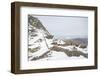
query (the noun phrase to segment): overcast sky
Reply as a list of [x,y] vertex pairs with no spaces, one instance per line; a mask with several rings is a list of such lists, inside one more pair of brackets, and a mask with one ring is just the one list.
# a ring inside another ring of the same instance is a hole
[[87,37],[88,35],[88,18],[86,17],[78,17],[64,16],[34,16],[33,14],[33,16],[38,18],[50,33],[55,36],[60,37]]

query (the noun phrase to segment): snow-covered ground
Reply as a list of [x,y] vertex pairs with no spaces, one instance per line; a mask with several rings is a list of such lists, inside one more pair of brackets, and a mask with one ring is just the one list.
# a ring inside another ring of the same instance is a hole
[[[32,56],[28,59],[31,60],[32,60],[32,59],[37,57],[37,58],[45,53],[45,52],[50,51],[47,55],[49,56],[42,58],[36,60],[40,61],[51,60],[62,60],[75,59],[82,59],[86,58],[81,55],[78,57],[74,56],[70,57],[68,56],[63,52],[58,52],[54,50],[52,50],[48,49],[54,46],[53,44],[52,44],[54,40],[52,39],[45,39],[47,38],[44,39],[41,33],[40,34],[39,32],[37,37],[34,37],[36,38],[29,42],[32,42],[33,45],[29,47],[31,48],[34,48],[39,46],[42,48],[36,52],[33,53],[29,52],[29,56]],[[78,49],[76,50],[80,51],[84,53],[86,53],[89,52],[85,50],[87,50],[87,48],[83,49],[84,48],[77,47],[74,45],[71,45],[67,46],[57,46],[65,49],[68,49],[69,51],[73,51],[73,49]],[[56,41],[58,44],[64,44],[64,42],[60,40]],[[39,39],[40,39],[41,37],[42,41],[43,42],[35,42]],[[46,45],[45,40],[47,43],[47,45]],[[48,48],[47,46],[48,45]]]
[[77,57],[74,56],[72,57],[67,56],[64,52],[60,52],[52,51],[51,54],[52,55],[45,58],[37,60],[39,61],[52,60],[66,60],[79,59],[84,59],[84,57],[83,56]]

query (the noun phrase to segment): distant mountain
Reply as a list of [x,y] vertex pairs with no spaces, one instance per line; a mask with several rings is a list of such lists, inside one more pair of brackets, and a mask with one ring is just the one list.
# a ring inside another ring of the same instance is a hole
[[75,38],[71,40],[79,41],[79,42],[84,44],[88,44],[88,38]]

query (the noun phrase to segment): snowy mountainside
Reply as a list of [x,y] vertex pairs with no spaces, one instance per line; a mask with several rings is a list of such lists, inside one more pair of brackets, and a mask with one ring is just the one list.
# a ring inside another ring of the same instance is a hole
[[72,59],[76,58],[74,59],[88,58],[88,53],[87,49],[88,49],[87,47],[81,48],[80,45],[76,46],[76,44],[69,44],[70,42],[68,44],[68,41],[60,39],[55,39],[53,35],[49,33],[46,29],[42,24],[40,20],[38,18],[31,16],[33,15],[28,15],[28,57],[29,61],[38,60],[59,60],[68,59]]

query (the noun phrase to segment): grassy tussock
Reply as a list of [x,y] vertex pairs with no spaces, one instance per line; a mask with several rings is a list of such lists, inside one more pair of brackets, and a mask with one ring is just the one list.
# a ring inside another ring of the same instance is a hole
[[40,47],[38,47],[34,48],[30,49],[32,48],[28,48],[28,51],[32,53],[36,52],[36,51],[40,50]]

